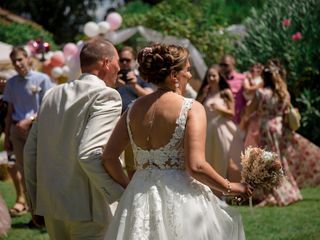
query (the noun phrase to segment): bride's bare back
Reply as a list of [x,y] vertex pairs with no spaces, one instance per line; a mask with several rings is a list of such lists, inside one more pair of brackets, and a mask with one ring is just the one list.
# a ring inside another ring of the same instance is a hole
[[[151,82],[158,86],[158,90],[152,94],[139,98],[131,107],[128,112],[124,113],[113,132],[104,151],[103,158],[103,164],[110,175],[119,183],[124,187],[128,185],[128,180],[122,170],[122,166],[118,158],[122,151],[129,145],[132,139],[135,145],[140,148],[136,152],[144,154],[139,155],[137,159],[141,162],[158,162],[163,160],[161,153],[175,149],[182,153],[179,159],[183,159],[184,168],[192,177],[205,184],[220,191],[228,192],[232,194],[248,195],[251,194],[250,190],[247,185],[238,183],[231,183],[219,175],[205,160],[205,139],[206,117],[203,106],[199,102],[193,101],[191,106],[186,104],[188,112],[184,116],[182,133],[177,126],[176,122],[179,117],[185,99],[182,96],[186,88],[187,83],[191,78],[189,56],[188,51],[182,46],[157,44],[153,46],[145,48],[139,52],[138,56],[139,70],[141,77],[147,81]],[[179,133],[178,141],[174,144],[183,144],[173,148],[167,147],[174,134],[176,128]],[[160,150],[158,151],[149,151],[153,153],[148,155],[147,151],[143,152],[142,150]],[[168,164],[169,166],[176,166],[174,161]],[[128,130],[127,122],[129,122],[131,133]],[[165,149],[158,149],[165,146]],[[172,160],[170,155],[168,160]],[[178,155],[174,152],[173,156]],[[145,169],[142,165],[141,170]]]
[[130,127],[135,144],[141,148],[146,150],[153,149],[157,149],[164,146],[169,142],[176,127],[176,121],[180,114],[183,102],[183,97],[172,92],[159,90],[138,100],[133,104],[132,109],[129,113],[130,123]]

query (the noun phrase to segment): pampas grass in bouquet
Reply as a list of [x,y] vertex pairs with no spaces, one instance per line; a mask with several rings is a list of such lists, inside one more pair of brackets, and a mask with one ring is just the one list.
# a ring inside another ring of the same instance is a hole
[[272,191],[272,189],[278,186],[281,182],[284,176],[280,160],[277,154],[273,152],[266,151],[262,149],[255,147],[248,147],[241,155],[242,172],[241,173],[242,181],[250,185],[256,190],[262,190],[266,194]]

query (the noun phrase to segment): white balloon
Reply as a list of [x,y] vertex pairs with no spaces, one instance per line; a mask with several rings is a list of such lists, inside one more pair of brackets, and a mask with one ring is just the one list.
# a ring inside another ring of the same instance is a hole
[[[84,41],[80,40],[75,44],[78,46],[78,47],[83,45]],[[80,51],[79,48],[78,51]]]
[[70,72],[70,70],[69,66],[66,65],[62,67],[62,71],[63,71],[62,75],[66,77],[68,77]]
[[50,51],[46,54],[47,58],[48,59],[49,59],[53,56],[54,52],[52,51]]
[[110,24],[108,22],[104,21],[98,23],[100,33],[104,34],[107,33],[110,29]]
[[73,56],[69,56],[67,59],[66,65],[68,66],[70,70],[68,76],[69,79],[74,79],[78,78],[81,74],[80,64],[80,60],[79,55],[75,55]]
[[63,69],[60,67],[54,67],[51,71],[51,73],[52,77],[56,78],[60,77],[63,73]]
[[94,22],[87,22],[84,26],[84,33],[89,37],[94,37],[98,35],[99,33],[99,26]]

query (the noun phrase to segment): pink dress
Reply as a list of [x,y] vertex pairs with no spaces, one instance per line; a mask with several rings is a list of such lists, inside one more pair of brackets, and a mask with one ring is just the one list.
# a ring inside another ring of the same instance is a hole
[[[247,146],[256,144],[258,146],[277,153],[280,157],[283,169],[286,177],[280,186],[274,189],[272,193],[265,197],[265,203],[280,206],[285,206],[295,202],[301,200],[302,196],[288,163],[291,161],[289,150],[292,143],[288,140],[290,137],[290,132],[284,123],[283,119],[285,107],[285,105],[278,100],[277,96],[274,96],[270,89],[260,89],[258,92],[259,105],[256,113],[257,115],[251,123],[249,123],[249,132],[246,141]],[[249,134],[254,134],[253,136]]]
[[8,209],[0,194],[0,237],[5,236],[9,230],[11,226],[11,219],[9,214]]
[[241,137],[240,130],[235,124],[232,120],[225,117],[218,111],[212,109],[211,105],[214,104],[226,107],[226,104],[222,98],[219,93],[213,97],[211,97],[206,99],[203,104],[205,108],[207,117],[206,145],[206,159],[221,176],[227,177],[229,162],[230,158],[238,165],[239,169],[241,168],[240,163],[240,154],[243,149],[243,140]]
[[242,111],[246,104],[246,101],[243,94],[244,92],[243,86],[245,78],[245,75],[240,73],[238,73],[235,71],[233,71],[228,77],[226,80],[230,87],[231,91],[233,94],[235,101],[235,115],[233,121],[237,124],[239,124],[240,123]]
[[[284,124],[282,129],[283,134],[281,138],[281,146],[280,144],[282,154],[286,156],[288,168],[299,187],[320,187],[320,148],[299,134],[292,131]],[[247,136],[245,142],[245,146],[255,146],[259,145],[259,141],[260,131],[261,122],[259,119],[259,115],[255,115],[250,121],[247,132]],[[264,109],[266,108],[260,105],[260,109]]]
[[299,187],[320,187],[320,148],[302,136],[294,132],[289,131],[287,135],[287,144],[285,144],[285,149],[289,168]]

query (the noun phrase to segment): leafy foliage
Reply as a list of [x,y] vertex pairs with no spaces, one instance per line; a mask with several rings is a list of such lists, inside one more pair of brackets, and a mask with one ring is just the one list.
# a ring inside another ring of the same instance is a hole
[[48,0],[44,1],[40,0],[21,0],[17,1],[7,0],[1,0],[1,6],[19,15],[27,16],[36,22],[40,24],[47,30],[54,34],[54,38],[57,43],[72,41],[79,31],[80,26],[81,26],[93,18],[90,14],[93,14],[93,10],[95,10],[98,0],[88,0],[84,1],[70,0]]
[[146,6],[141,1],[137,1],[130,3],[121,11],[124,19],[123,28],[142,25],[160,32],[165,35],[174,36],[180,38],[188,38],[202,53],[205,61],[209,64],[219,61],[218,60],[225,51],[229,51],[233,47],[232,43],[235,38],[223,32],[223,29],[226,25],[227,21],[220,13],[220,11],[224,5],[224,0],[209,1],[211,0],[194,1],[180,0],[173,1],[165,0],[151,8],[146,8],[147,12],[140,11],[142,8],[137,12],[133,6]]
[[53,39],[53,38],[52,34],[40,28],[37,28],[32,26],[28,24],[16,23],[12,23],[8,24],[0,22],[0,37],[1,41],[5,42],[12,45],[22,45],[26,44],[29,40],[34,39],[36,39],[42,36],[44,40],[50,44],[52,49],[57,49],[57,47]]
[[[319,137],[320,128],[319,124],[315,124],[315,119],[319,119],[315,110],[320,108],[319,101],[314,99],[318,94],[308,91],[304,89],[314,89],[319,85],[320,71],[320,58],[319,60],[320,50],[319,46],[320,38],[320,33],[318,24],[320,21],[320,6],[318,0],[308,0],[304,1],[296,0],[288,0],[276,1],[268,0],[259,14],[255,11],[252,12],[252,17],[247,19],[246,24],[248,31],[247,35],[235,50],[235,54],[238,60],[238,64],[244,71],[251,63],[258,62],[264,63],[271,58],[279,58],[284,65],[287,71],[287,80],[289,89],[294,103],[296,98],[300,99],[298,104],[303,117],[302,120],[302,127],[299,131],[318,144],[320,144]],[[309,131],[311,125],[315,130]]]
[[305,88],[301,93],[297,100],[296,100],[300,110],[302,118],[302,127],[300,131],[303,135],[310,137],[315,143],[319,144],[320,142],[320,128],[318,127],[320,120],[320,99],[319,92],[314,89],[313,90]]
[[[319,77],[319,72],[320,62],[318,57],[320,53],[318,46],[320,39],[320,32],[317,24],[320,20],[320,6],[317,0],[309,0],[305,1],[295,0],[291,0],[273,1],[269,0],[265,5],[262,12],[259,14],[254,10],[252,14],[253,16],[247,20],[246,25],[248,31],[247,35],[235,52],[238,57],[240,66],[244,68],[255,62],[265,62],[270,58],[278,57],[283,62],[288,72],[288,84],[295,96],[300,93],[301,87],[310,86],[314,86],[314,80]],[[293,40],[292,36],[299,31],[302,35],[302,39]],[[284,26],[283,21],[286,19],[291,21],[288,26]]]
[[232,24],[238,24],[244,21],[250,14],[251,9],[255,8],[256,9],[261,9],[265,1],[266,0],[225,0],[224,3],[222,11],[220,14],[224,16],[227,20],[229,25]]

